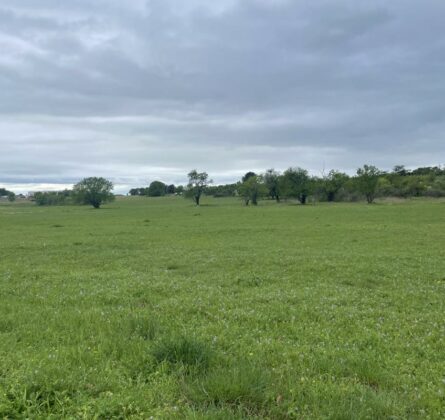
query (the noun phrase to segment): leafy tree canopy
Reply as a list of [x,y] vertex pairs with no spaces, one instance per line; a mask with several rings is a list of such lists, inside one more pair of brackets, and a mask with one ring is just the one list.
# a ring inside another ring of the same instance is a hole
[[90,177],[84,179],[75,185],[73,189],[76,199],[79,203],[92,205],[94,208],[98,209],[104,203],[114,200],[114,195],[111,193],[114,187],[112,182],[102,177]]
[[150,185],[148,189],[148,195],[152,197],[156,197],[163,196],[166,194],[167,185],[160,181],[153,181]]
[[242,182],[246,182],[249,178],[257,176],[255,175],[257,174],[251,171],[247,172],[242,178]]
[[209,175],[205,172],[198,173],[196,169],[191,171],[190,171],[188,175],[189,181],[187,186],[186,197],[192,198],[195,201],[196,205],[199,205],[201,196],[205,191],[208,185],[214,181],[209,180]]
[[299,167],[287,169],[284,174],[284,183],[287,194],[289,196],[297,198],[301,204],[305,204],[310,191],[310,178],[308,174],[307,170],[303,169]]
[[364,194],[366,198],[368,203],[371,204],[374,200],[376,193],[379,180],[379,176],[383,174],[376,166],[370,165],[365,164],[362,168],[357,169],[357,178],[356,180],[359,191]]
[[4,196],[8,196],[11,192],[4,188],[0,188],[0,197]]
[[253,205],[257,205],[259,197],[267,193],[267,188],[264,184],[263,176],[254,176],[248,177],[248,179],[240,184],[239,188],[239,192],[240,196],[244,199],[246,205],[249,205],[249,201]]
[[279,202],[282,194],[282,178],[279,172],[278,172],[273,169],[268,169],[263,177],[264,183],[268,191],[269,196]]
[[324,177],[324,188],[326,195],[328,201],[330,202],[334,201],[335,197],[342,187],[344,187],[346,183],[349,179],[348,175],[339,171],[331,170],[328,175]]

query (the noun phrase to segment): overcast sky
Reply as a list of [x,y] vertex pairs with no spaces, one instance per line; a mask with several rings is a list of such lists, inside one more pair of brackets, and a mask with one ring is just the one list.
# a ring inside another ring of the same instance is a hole
[[19,191],[56,188],[70,184],[86,176],[106,176],[115,182],[120,193],[133,186],[142,186],[155,179],[177,183],[185,182],[187,172],[194,168],[207,172],[218,183],[236,180],[248,170],[261,171],[272,167],[282,170],[290,166],[303,166],[315,174],[333,168],[351,172],[364,163],[372,163],[385,170],[402,163],[410,167],[445,164],[445,0],[217,0],[0,0],[0,185]]

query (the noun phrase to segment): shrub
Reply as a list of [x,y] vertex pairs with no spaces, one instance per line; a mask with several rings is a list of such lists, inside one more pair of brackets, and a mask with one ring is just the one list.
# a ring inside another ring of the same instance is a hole
[[71,203],[71,192],[66,190],[67,191],[53,192],[36,192],[33,197],[33,201],[40,206],[61,205]]

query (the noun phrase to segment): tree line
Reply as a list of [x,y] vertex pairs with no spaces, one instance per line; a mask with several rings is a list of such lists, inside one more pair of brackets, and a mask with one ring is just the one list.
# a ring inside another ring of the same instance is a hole
[[198,205],[200,197],[203,193],[216,197],[238,196],[247,204],[257,205],[259,200],[266,198],[273,199],[279,202],[284,199],[297,199],[303,206],[308,200],[333,202],[338,201],[358,201],[364,199],[370,204],[374,202],[376,197],[399,197],[403,198],[427,196],[432,197],[445,197],[445,169],[438,167],[425,167],[409,170],[402,165],[395,166],[391,172],[383,171],[372,165],[365,165],[356,171],[355,175],[351,176],[340,171],[332,170],[321,176],[310,176],[307,170],[299,167],[290,167],[282,173],[270,168],[260,175],[253,172],[247,172],[240,181],[231,184],[212,186],[207,173],[189,172],[189,183],[185,191],[186,195],[194,199]]
[[129,195],[134,196],[144,196],[157,197],[164,196],[170,194],[182,194],[184,190],[184,187],[180,185],[176,186],[173,184],[168,185],[160,181],[152,181],[148,187],[133,188],[129,191]]
[[[249,170],[238,182],[215,186],[207,173],[193,170],[188,173],[188,182],[186,186],[172,184],[168,185],[160,181],[152,181],[148,187],[134,188],[129,191],[128,195],[158,197],[170,194],[177,194],[193,200],[196,205],[200,204],[202,195],[217,197],[239,197],[247,205],[257,205],[260,199],[282,200],[295,199],[304,205],[309,201],[358,201],[364,199],[369,203],[373,203],[376,197],[445,197],[445,168],[437,167],[424,167],[410,170],[401,165],[395,166],[392,171],[383,171],[372,165],[364,165],[352,176],[334,169],[321,176],[311,176],[305,168],[291,167],[282,172],[271,169],[259,174]],[[71,189],[55,192],[36,192],[31,199],[38,205],[88,204],[98,209],[104,203],[112,201],[115,197],[112,192],[114,187],[112,182],[104,178],[90,177],[82,180]],[[13,202],[16,195],[12,192],[0,187],[0,197],[6,197]]]
[[39,206],[77,204],[86,205],[90,205],[97,209],[101,207],[102,204],[113,201],[116,198],[112,192],[114,186],[112,182],[102,177],[88,177],[75,184],[72,190],[68,190],[49,192],[38,192],[34,193],[31,199]]

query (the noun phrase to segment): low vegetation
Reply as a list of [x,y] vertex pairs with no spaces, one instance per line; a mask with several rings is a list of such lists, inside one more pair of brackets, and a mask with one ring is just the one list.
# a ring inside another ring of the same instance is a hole
[[307,203],[260,201],[256,207],[241,206],[238,198],[217,199],[207,196],[198,210],[192,201],[173,196],[158,198],[133,197],[120,198],[97,211],[90,207],[68,205],[41,208],[26,202],[0,204],[0,244],[0,418],[176,418],[219,419],[264,418],[346,419],[385,418],[443,418],[445,414],[445,334],[443,318],[445,311],[444,199],[379,200],[372,207],[362,203]]

